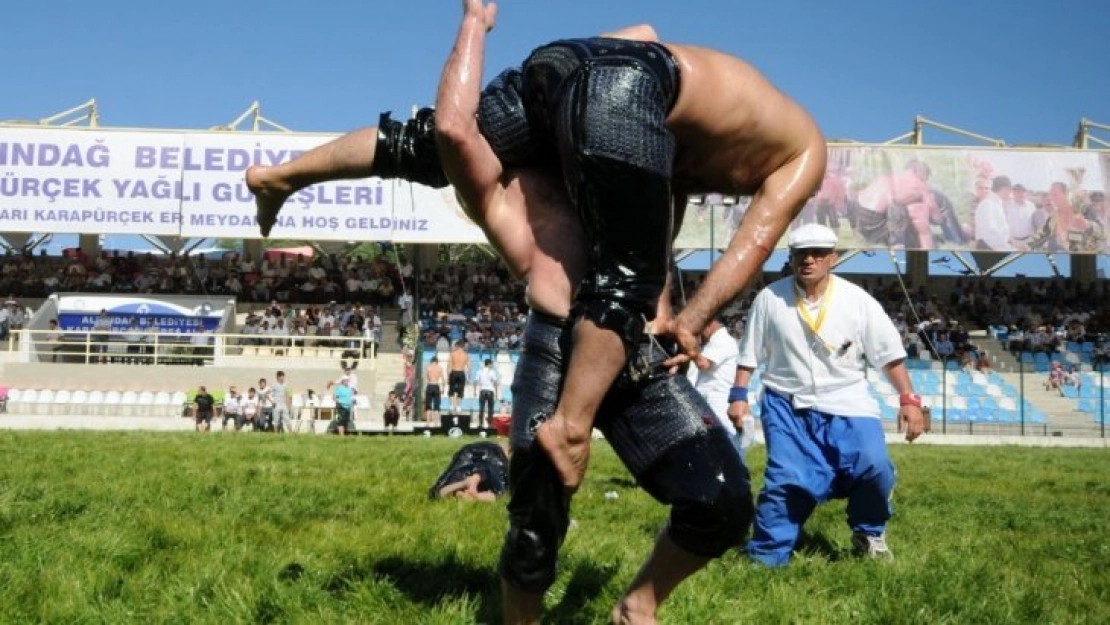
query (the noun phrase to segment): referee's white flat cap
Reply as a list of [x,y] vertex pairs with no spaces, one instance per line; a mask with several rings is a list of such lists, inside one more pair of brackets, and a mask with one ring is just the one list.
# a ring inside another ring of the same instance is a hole
[[838,241],[836,233],[828,227],[814,223],[802,226],[790,232],[787,245],[792,249],[835,249]]

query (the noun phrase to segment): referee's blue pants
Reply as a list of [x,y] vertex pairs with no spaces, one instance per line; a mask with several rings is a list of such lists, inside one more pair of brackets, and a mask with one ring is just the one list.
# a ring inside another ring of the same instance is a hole
[[847,498],[847,522],[853,531],[875,536],[883,533],[887,522],[893,513],[890,496],[895,484],[895,470],[887,449],[881,423],[878,418],[836,416],[809,409],[794,409],[790,398],[766,389],[763,395],[761,420],[767,447],[767,462],[763,488],[758,498],[752,538],[745,549],[752,559],[768,566],[782,566],[788,563],[801,529],[817,504],[833,498]]

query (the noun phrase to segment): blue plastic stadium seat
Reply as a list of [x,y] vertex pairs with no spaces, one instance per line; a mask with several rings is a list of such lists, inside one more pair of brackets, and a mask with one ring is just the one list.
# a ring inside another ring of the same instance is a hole
[[[964,422],[968,420],[968,410],[964,409],[954,408],[949,407],[943,415],[948,422]],[[935,415],[932,419],[936,420],[937,416]]]
[[897,410],[893,407],[880,400],[879,403],[880,412],[882,419],[887,420],[894,420],[897,415]]

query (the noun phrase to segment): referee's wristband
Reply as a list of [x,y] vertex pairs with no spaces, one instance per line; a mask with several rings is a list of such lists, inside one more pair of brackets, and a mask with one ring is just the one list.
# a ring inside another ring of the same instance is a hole
[[740,401],[744,402],[748,402],[748,388],[741,386],[733,386],[729,392],[728,399],[729,403]]
[[912,393],[905,393],[900,395],[899,402],[901,407],[909,406],[913,406],[918,408],[922,408],[922,400],[919,395]]

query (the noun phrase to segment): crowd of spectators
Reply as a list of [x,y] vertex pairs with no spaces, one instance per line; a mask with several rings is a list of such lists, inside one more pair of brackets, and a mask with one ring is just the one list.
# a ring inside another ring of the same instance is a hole
[[137,294],[218,294],[232,296],[241,301],[260,302],[275,300],[280,302],[323,303],[335,300],[376,306],[393,305],[400,293],[411,287],[412,264],[402,258],[398,264],[384,254],[372,259],[357,257],[343,259],[334,254],[309,257],[279,253],[265,253],[258,261],[247,254],[229,252],[216,260],[205,255],[137,253],[106,250],[92,258],[78,251],[64,257],[8,253],[0,258],[0,290],[20,297],[41,298],[56,292],[83,292]]
[[[524,283],[513,278],[498,261],[441,265],[421,271],[418,291],[412,265],[402,257],[398,264],[385,254],[373,259],[264,253],[257,262],[248,255],[231,252],[216,260],[203,256],[106,251],[92,258],[77,254],[65,257],[9,253],[0,258],[0,291],[12,294],[0,309],[0,337],[24,324],[27,312],[15,303],[17,297],[41,297],[57,291],[164,294],[224,294],[248,303],[269,302],[250,311],[240,332],[256,337],[246,339],[247,344],[280,346],[289,343],[288,337],[303,337],[307,344],[355,349],[381,343],[383,306],[398,309],[400,340],[414,320],[413,292],[419,293],[420,341],[429,348],[465,339],[470,350],[516,350],[527,314]],[[1014,352],[1058,353],[1066,344],[1097,343],[1097,356],[1107,360],[1105,338],[1110,326],[1110,287],[1105,280],[1089,284],[1066,280],[1000,280],[987,277],[956,279],[945,298],[920,286],[907,294],[896,279],[888,277],[861,277],[857,281],[883,304],[902,333],[911,358],[927,351],[933,359],[954,361],[968,369],[991,366],[983,347],[970,341],[969,330],[1002,326],[1008,329],[1007,347]],[[742,335],[751,296],[775,276],[769,275],[721,312],[722,322],[736,338]],[[704,274],[686,273],[675,295],[676,306],[698,287]]]
[[525,300],[525,283],[513,278],[498,261],[443,266],[423,271],[420,276],[421,340],[426,348],[434,348],[444,340],[449,346],[458,340],[465,340],[470,350],[512,350],[518,348],[528,309]]
[[346,302],[341,303],[333,301],[326,304],[309,304],[300,306],[273,300],[262,308],[253,307],[248,310],[239,333],[249,335],[242,342],[248,345],[263,345],[281,348],[293,345],[344,348],[343,360],[367,357],[381,343],[383,324],[380,307]]

